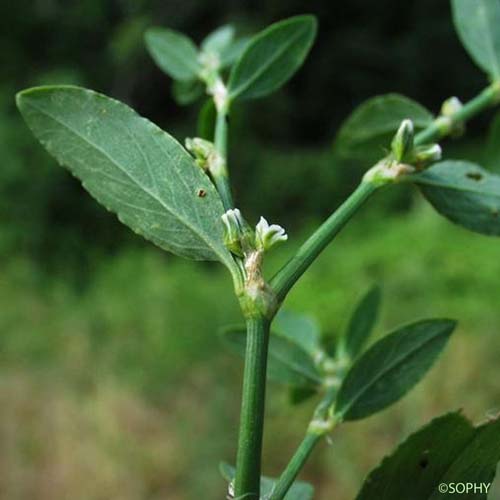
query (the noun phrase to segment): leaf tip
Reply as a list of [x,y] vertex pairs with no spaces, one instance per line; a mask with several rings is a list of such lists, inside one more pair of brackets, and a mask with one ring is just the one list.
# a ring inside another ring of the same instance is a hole
[[442,332],[451,335],[455,329],[458,324],[458,320],[447,318],[440,318],[442,319],[431,320],[437,323],[438,322],[440,323],[442,328]]

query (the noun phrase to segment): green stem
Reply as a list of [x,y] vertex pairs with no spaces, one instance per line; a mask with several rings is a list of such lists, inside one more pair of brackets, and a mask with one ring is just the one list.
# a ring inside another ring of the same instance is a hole
[[235,483],[235,497],[243,496],[249,500],[258,500],[260,493],[261,459],[265,401],[267,356],[269,337],[269,320],[260,317],[247,319],[247,339],[241,409]]
[[323,435],[308,432],[298,447],[283,473],[279,478],[274,488],[269,500],[282,500],[293,484],[293,483],[305,464],[315,447],[321,439]]
[[282,302],[290,290],[299,278],[340,231],[363,204],[374,192],[378,186],[370,182],[362,182],[343,204],[321,225],[299,249],[295,256],[272,278],[270,285],[275,291],[278,301]]
[[[279,301],[282,302],[286,295],[295,283],[321,252],[344,226],[359,208],[382,183],[366,181],[366,177],[354,192],[315,232],[302,246],[297,253],[276,275],[271,282]],[[318,406],[304,438],[282,474],[277,481],[272,494],[269,500],[282,500],[290,488],[322,436],[333,429],[337,422],[329,416],[330,409],[335,402],[336,390],[330,389]],[[420,145],[435,141],[450,134],[457,123],[463,123],[484,110],[500,102],[500,82],[495,82],[453,114],[446,117],[439,117],[430,125],[416,136],[415,144]]]
[[500,82],[495,82],[485,89],[448,118],[439,117],[430,125],[425,129],[416,135],[415,140],[415,145],[420,145],[435,141],[448,135],[451,131],[453,124],[467,121],[486,109],[500,102]]
[[225,210],[228,210],[234,208],[234,204],[230,187],[227,169],[227,138],[228,134],[227,121],[227,114],[221,111],[217,111],[216,119],[214,144],[216,149],[223,161],[218,167],[216,172],[212,172],[213,179],[216,187],[221,197]]
[[[375,182],[369,182],[364,180],[354,192],[313,234],[300,248],[296,255],[271,279],[271,285],[276,292],[278,301],[282,302],[295,283],[362,205],[380,185]],[[488,108],[500,102],[500,82],[494,82],[456,112],[448,117],[439,117],[415,137],[415,144],[420,145],[435,141],[450,134],[455,124],[466,121]]]
[[[317,406],[307,432],[287,466],[276,482],[269,500],[282,500],[289,490],[316,446],[324,435],[332,430],[335,425],[334,421],[329,419],[329,410],[335,399],[337,391],[336,389],[331,389],[326,392],[324,397]],[[317,423],[324,424],[318,426]]]

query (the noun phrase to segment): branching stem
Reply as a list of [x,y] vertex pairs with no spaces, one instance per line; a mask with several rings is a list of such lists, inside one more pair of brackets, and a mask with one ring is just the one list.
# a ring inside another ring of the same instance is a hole
[[[302,275],[334,238],[363,204],[367,201],[376,189],[384,184],[383,180],[378,182],[365,176],[364,180],[341,206],[319,227],[299,249],[298,251],[272,279],[270,284],[274,288],[279,304],[283,301],[290,290]],[[500,82],[494,82],[452,115],[447,117],[439,117],[415,137],[415,145],[422,145],[435,141],[451,134],[456,123],[463,123],[488,108],[500,102]],[[394,178],[387,178],[386,183],[394,181]]]
[[299,249],[295,256],[273,277],[270,283],[271,287],[275,290],[278,302],[282,302],[289,291],[307,269],[334,238],[363,204],[376,190],[378,186],[374,183],[368,182],[362,182],[343,204],[319,227]]
[[[377,183],[375,176],[372,181],[365,179],[352,194],[315,232],[300,248],[297,253],[277,274],[270,282],[281,304],[291,288],[322,251],[377,188],[384,185],[383,179]],[[278,480],[269,500],[282,500],[299,474],[313,450],[324,434],[331,431],[338,422],[331,417],[332,413],[330,410],[335,401],[336,390],[332,389],[327,393],[318,406],[304,438],[282,474]],[[495,82],[488,87],[452,115],[445,117],[439,117],[430,125],[415,137],[415,145],[422,145],[438,140],[451,134],[455,126],[460,123],[464,123],[486,109],[500,103],[500,82]],[[386,183],[394,181],[388,177]]]
[[282,500],[290,488],[311,454],[315,447],[325,435],[333,430],[337,423],[330,415],[330,409],[336,397],[336,389],[329,389],[315,410],[313,418],[310,423],[306,434],[284,471],[278,479],[269,500]]

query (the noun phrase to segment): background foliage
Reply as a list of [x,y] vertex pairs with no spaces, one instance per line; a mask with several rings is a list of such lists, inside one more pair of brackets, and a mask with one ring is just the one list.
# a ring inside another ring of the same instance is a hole
[[[198,41],[219,24],[232,21],[241,33],[251,33],[276,20],[304,11],[299,1],[110,1],[64,2],[55,0],[17,1],[4,11],[0,23],[3,52],[0,70],[0,252],[0,499],[160,499],[220,498],[225,483],[218,478],[214,456],[231,462],[237,422],[241,362],[215,340],[218,326],[236,321],[239,312],[230,292],[230,282],[219,266],[186,262],[165,254],[137,238],[101,208],[36,143],[15,109],[13,96],[20,88],[43,83],[78,83],[121,99],[179,138],[194,134],[196,109],[180,108],[171,100],[170,83],[148,57],[141,38],[146,27],[162,25],[185,31]],[[324,446],[305,473],[319,485],[319,498],[351,498],[364,475],[398,440],[436,414],[463,406],[471,417],[479,420],[500,408],[498,310],[500,268],[497,241],[466,232],[437,217],[407,190],[379,194],[352,227],[328,250],[290,297],[290,308],[317,315],[324,331],[334,336],[344,325],[346,312],[373,282],[383,280],[384,302],[380,332],[421,316],[459,317],[460,327],[447,354],[428,381],[393,410],[334,436],[335,452]],[[360,178],[359,165],[334,165],[332,147],[335,130],[356,105],[375,94],[398,91],[437,111],[443,99],[453,94],[467,100],[483,86],[484,80],[461,47],[452,26],[448,2],[381,0],[375,4],[354,0],[345,5],[313,0],[307,10],[319,16],[319,37],[306,64],[290,84],[272,98],[236,107],[231,124],[231,167],[238,203],[255,220],[261,213],[283,224],[291,235],[291,243],[272,256],[269,269],[275,268],[311,228],[339,202]],[[288,458],[311,410],[309,404],[292,417],[283,392],[271,388],[268,411],[270,422],[265,460],[266,474],[275,475]],[[484,154],[483,139],[490,116],[486,115],[472,124],[466,141],[448,146],[451,158],[456,147],[470,159]],[[491,156],[487,166],[499,168]]]

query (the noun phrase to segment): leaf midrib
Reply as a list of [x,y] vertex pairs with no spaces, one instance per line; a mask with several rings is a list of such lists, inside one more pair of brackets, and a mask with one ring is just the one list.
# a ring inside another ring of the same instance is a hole
[[485,195],[495,197],[500,197],[500,193],[491,192],[487,191],[476,190],[472,188],[463,187],[455,185],[448,184],[443,181],[438,181],[428,180],[424,181],[417,179],[416,182],[421,185],[434,187],[441,188],[446,190],[455,191],[459,191],[467,193],[470,193],[478,195]]
[[406,353],[405,355],[401,357],[394,363],[385,369],[381,370],[378,376],[372,379],[371,382],[362,387],[350,400],[349,404],[345,406],[347,407],[342,412],[342,414],[346,414],[366,391],[379,381],[382,377],[386,375],[395,369],[397,365],[398,365],[405,361],[417,352],[426,346],[433,341],[438,337],[444,333],[440,332],[429,338],[426,341],[419,345],[417,349]]
[[[262,65],[259,70],[255,72],[251,78],[247,80],[247,84],[241,86],[232,92],[230,92],[231,98],[237,97],[247,90],[251,84],[253,84],[262,74],[265,71],[278,59],[282,56],[282,55],[295,41],[295,40],[301,36],[306,27],[304,26],[302,29],[298,30],[294,36],[290,37],[289,42],[281,48],[275,52],[275,54],[268,60],[267,64]],[[253,47],[249,46],[245,49],[245,53]],[[239,68],[239,63],[238,66],[235,70]]]
[[220,254],[218,250],[206,239],[205,235],[197,232],[189,222],[170,208],[162,199],[157,197],[154,193],[142,185],[125,169],[117,162],[105,151],[99,146],[89,140],[75,129],[62,120],[42,108],[27,100],[26,104],[34,108],[39,112],[64,127],[70,132],[84,142],[88,144],[100,153],[106,158],[131,180],[137,187],[145,192],[153,199],[159,203],[165,210],[178,219],[193,233],[206,243],[211,250],[225,262],[226,262],[225,256]]

